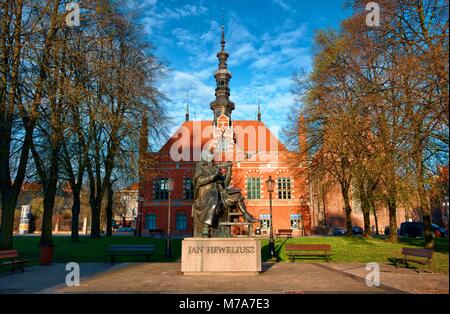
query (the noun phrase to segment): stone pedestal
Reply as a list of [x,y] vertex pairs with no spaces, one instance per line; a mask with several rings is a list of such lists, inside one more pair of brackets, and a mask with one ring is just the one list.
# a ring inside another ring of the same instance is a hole
[[187,238],[182,241],[182,263],[181,270],[184,275],[231,274],[229,275],[258,274],[262,270],[261,253],[261,241],[254,238]]

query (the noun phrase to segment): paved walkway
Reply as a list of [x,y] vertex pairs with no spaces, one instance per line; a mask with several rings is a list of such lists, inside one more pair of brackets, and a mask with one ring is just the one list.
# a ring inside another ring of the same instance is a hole
[[417,273],[412,269],[399,268],[389,265],[381,265],[380,279],[381,287],[368,287],[365,283],[366,272],[364,264],[356,263],[286,263],[264,264],[264,272],[258,275],[237,276],[233,275],[223,276],[183,276],[180,271],[181,263],[125,263],[113,265],[104,263],[80,263],[81,281],[81,287],[66,287],[65,282],[66,275],[65,264],[55,264],[48,266],[39,266],[27,267],[25,272],[4,273],[0,274],[0,293],[269,293],[413,293],[449,293],[449,276],[443,274]]
[[238,276],[183,276],[180,271],[181,263],[133,263],[125,267],[102,273],[89,279],[81,281],[81,287],[64,287],[53,291],[57,293],[270,293],[404,293],[449,293],[449,276],[442,274],[417,273],[413,270],[401,268],[397,269],[393,266],[382,264],[380,277],[381,287],[368,287],[365,282],[366,275],[365,264],[311,263],[286,263],[264,264],[264,272],[258,275]]
[[[14,272],[6,272],[0,273],[0,293],[51,293],[55,290],[65,286],[65,280],[68,273],[65,269],[66,264],[60,263],[56,263],[48,266],[37,266],[25,267],[25,272],[16,271]],[[119,264],[114,266],[109,263],[80,263],[80,281],[82,282],[91,276],[110,270],[126,267],[126,264]]]

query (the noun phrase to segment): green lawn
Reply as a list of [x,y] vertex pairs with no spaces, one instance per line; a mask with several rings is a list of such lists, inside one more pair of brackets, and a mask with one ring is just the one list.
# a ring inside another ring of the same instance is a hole
[[[175,261],[181,256],[181,240],[172,239],[172,259],[168,260],[164,258],[165,248],[165,240],[161,239],[152,239],[147,237],[119,236],[105,237],[93,239],[86,237],[81,237],[78,243],[71,242],[70,237],[54,237],[54,256],[53,261],[62,263],[71,262],[109,262],[110,258],[106,255],[108,250],[108,245],[127,244],[155,244],[155,251],[154,256],[149,259],[156,262],[168,261]],[[39,260],[39,237],[14,237],[14,248],[18,250],[20,256],[31,259],[36,265]],[[145,261],[145,257],[117,257],[116,262],[127,262],[134,261],[141,262]]]
[[[288,261],[284,251],[284,243],[312,243],[316,244],[327,243],[332,245],[332,262],[360,262],[365,263],[370,262],[389,263],[390,258],[400,257],[401,248],[405,246],[412,247],[423,247],[423,239],[408,239],[398,243],[391,243],[382,239],[365,239],[358,237],[303,237],[290,239],[276,239],[276,251],[279,261]],[[108,246],[112,244],[156,244],[155,256],[150,260],[161,262],[179,260],[181,253],[181,240],[172,240],[173,246],[173,256],[171,260],[164,259],[165,240],[161,239],[140,238],[129,236],[116,236],[112,237],[104,237],[97,239],[82,237],[78,243],[72,243],[69,237],[54,237],[55,250],[53,262],[108,262],[110,257],[106,256]],[[36,265],[39,259],[39,237],[14,237],[14,247],[19,251],[20,256],[32,259]],[[449,247],[448,239],[437,239],[436,246],[431,268],[432,272],[448,273]],[[262,239],[262,255],[264,261],[268,259],[268,239]],[[117,262],[126,261],[145,261],[145,257],[119,257]],[[306,260],[310,262],[315,260]]]
[[[400,257],[401,247],[423,247],[424,243],[423,239],[402,239],[397,243],[391,243],[383,239],[365,239],[361,237],[342,237],[307,237],[287,239],[276,239],[275,246],[275,250],[279,261],[288,261],[284,248],[285,243],[312,244],[331,244],[333,255],[331,259],[332,262],[361,262],[363,263],[374,262],[390,264],[392,258]],[[449,244],[448,239],[436,239],[435,252],[432,260],[431,271],[448,274],[449,256]],[[263,240],[262,245],[263,260],[268,260],[268,240]],[[315,261],[323,262],[323,258]],[[308,262],[312,262],[315,260],[309,259]]]

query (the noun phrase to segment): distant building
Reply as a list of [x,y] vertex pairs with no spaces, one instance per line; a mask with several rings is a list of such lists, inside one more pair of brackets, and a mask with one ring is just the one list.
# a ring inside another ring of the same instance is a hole
[[125,219],[127,223],[133,222],[137,216],[138,212],[138,202],[139,184],[135,183],[127,187],[116,192],[118,199],[120,203],[115,205],[115,213],[114,220],[122,222]]

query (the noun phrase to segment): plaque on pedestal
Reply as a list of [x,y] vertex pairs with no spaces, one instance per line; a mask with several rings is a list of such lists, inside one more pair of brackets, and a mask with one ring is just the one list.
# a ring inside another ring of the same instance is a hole
[[182,263],[181,270],[184,275],[197,275],[220,274],[234,275],[251,274],[257,274],[262,271],[261,252],[261,241],[254,238],[187,238],[182,241]]

